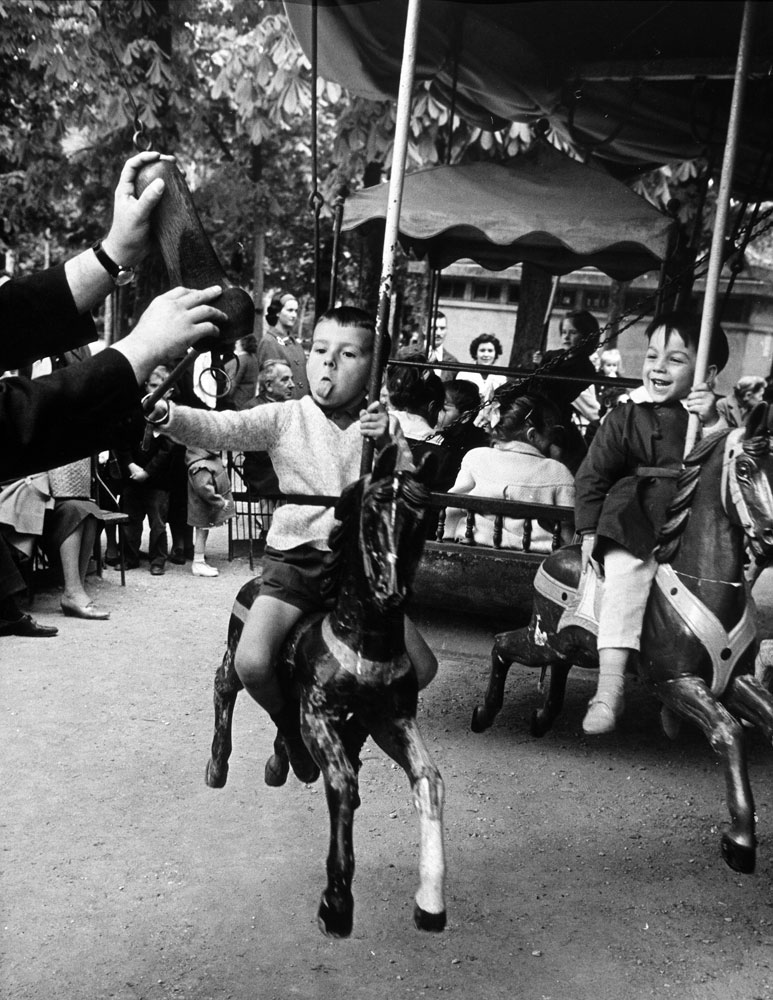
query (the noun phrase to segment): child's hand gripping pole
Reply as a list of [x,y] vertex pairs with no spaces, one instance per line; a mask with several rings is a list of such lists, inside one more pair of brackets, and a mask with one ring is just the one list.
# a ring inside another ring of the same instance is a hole
[[[137,174],[135,189],[137,197],[158,177],[165,182],[164,194],[151,215],[151,229],[158,242],[172,285],[202,290],[212,285],[220,285],[224,291],[212,304],[229,317],[219,327],[219,336],[202,340],[188,350],[182,360],[158,388],[143,400],[143,409],[147,417],[153,412],[156,402],[164,396],[201,352],[216,350],[252,333],[255,307],[249,294],[229,281],[203,229],[190,193],[181,173],[172,161],[159,160],[143,166]],[[143,446],[148,446],[152,429],[148,425]]]

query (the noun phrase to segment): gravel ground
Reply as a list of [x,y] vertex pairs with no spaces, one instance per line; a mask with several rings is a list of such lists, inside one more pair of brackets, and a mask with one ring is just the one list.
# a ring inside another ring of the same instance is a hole
[[[536,741],[528,733],[528,717],[538,698],[535,673],[513,667],[502,712],[492,730],[476,736],[469,729],[470,712],[484,690],[493,629],[479,622],[418,616],[441,662],[438,678],[422,697],[419,722],[445,779],[449,925],[443,935],[423,935],[412,927],[412,899],[417,883],[417,829],[406,778],[372,743],[366,746],[356,824],[355,930],[349,941],[328,940],[316,928],[316,908],[325,877],[327,813],[322,785],[266,789],[261,776],[272,735],[259,708],[240,695],[236,711],[232,765],[226,789],[211,791],[202,780],[211,736],[211,683],[223,650],[231,601],[250,573],[246,559],[224,560],[224,533],[213,534],[217,580],[195,579],[186,565],[155,579],[144,569],[128,573],[125,591],[112,570],[93,585],[98,602],[113,610],[109,623],[63,619],[55,590],[37,595],[34,614],[61,629],[54,640],[2,638],[4,801],[2,815],[2,939],[0,995],[9,1000],[120,1000],[342,998],[369,1000],[450,996],[465,1000],[603,1000],[622,997],[694,1000],[766,1000],[773,997],[773,806],[769,747],[751,733],[749,753],[759,821],[759,860],[754,876],[737,876],[719,858],[718,827],[726,818],[722,769],[699,733],[687,730],[676,745],[661,736],[655,702],[633,682],[624,721],[616,734],[590,741],[579,726],[594,680],[586,673],[571,680],[564,714],[553,732]],[[773,590],[764,576],[757,593],[765,635],[773,635]]]

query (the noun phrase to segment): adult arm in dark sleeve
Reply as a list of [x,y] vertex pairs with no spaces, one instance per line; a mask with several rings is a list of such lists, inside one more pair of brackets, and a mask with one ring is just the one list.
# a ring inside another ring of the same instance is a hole
[[90,313],[78,314],[62,264],[44,271],[4,282],[0,287],[0,369],[19,368],[43,357],[58,355],[96,340],[96,331]]
[[144,428],[137,378],[130,362],[119,351],[108,349],[90,359],[36,380],[17,378],[0,379],[0,424],[4,444],[0,452],[0,480],[17,478],[54,467],[117,445],[126,434],[141,436]]

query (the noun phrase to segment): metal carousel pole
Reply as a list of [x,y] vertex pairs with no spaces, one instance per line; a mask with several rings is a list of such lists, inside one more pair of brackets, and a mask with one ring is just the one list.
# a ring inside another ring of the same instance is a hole
[[[387,204],[374,350],[368,393],[368,404],[379,398],[383,368],[381,360],[382,346],[389,327],[389,313],[394,275],[394,264],[397,245],[410,120],[411,105],[421,5],[421,0],[409,0],[406,21],[400,79],[399,84],[394,143]],[[364,439],[360,475],[367,474],[371,468],[373,456],[373,442],[369,439]]]
[[[695,372],[695,385],[705,381],[707,369],[711,336],[717,313],[719,282],[723,259],[724,240],[736,157],[740,133],[740,127],[751,43],[752,24],[758,0],[745,0],[743,16],[721,173],[710,252]],[[690,413],[684,455],[688,455],[695,445],[699,428],[699,416]]]

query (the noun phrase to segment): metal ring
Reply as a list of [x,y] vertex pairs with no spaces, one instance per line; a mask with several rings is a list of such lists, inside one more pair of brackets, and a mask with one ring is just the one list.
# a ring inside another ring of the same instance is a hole
[[[232,385],[232,381],[231,377],[225,369],[210,366],[201,370],[198,379],[198,389],[205,395],[215,399],[220,399],[225,397],[230,392]],[[223,375],[226,381],[226,386],[223,391],[213,393],[204,387],[202,379],[208,374],[211,375],[217,386],[217,375]]]
[[133,146],[140,152],[149,151],[152,145],[149,136],[145,137],[145,144],[143,147],[140,142],[140,138],[145,134],[145,127],[143,122],[136,117],[134,123],[136,127],[132,138]]

